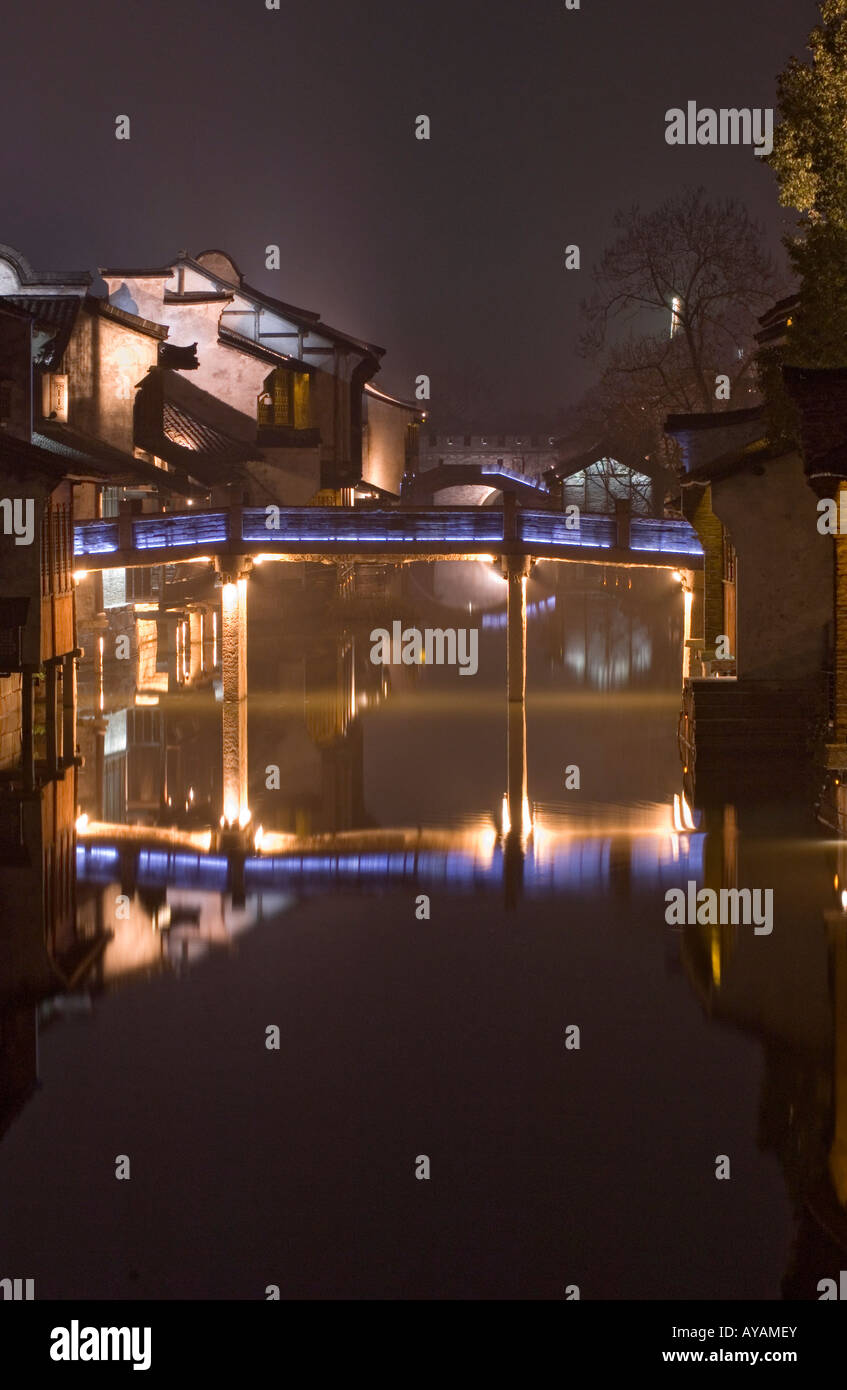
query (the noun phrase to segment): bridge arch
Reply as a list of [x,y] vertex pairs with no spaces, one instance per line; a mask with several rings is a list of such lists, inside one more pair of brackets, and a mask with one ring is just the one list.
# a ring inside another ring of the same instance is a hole
[[[536,507],[544,505],[549,496],[547,486],[541,479],[537,481],[514,474],[506,470],[471,464],[440,464],[406,480],[402,494],[404,501],[424,505],[432,503],[436,494],[451,488],[473,486],[490,489],[494,493],[512,492],[522,503]],[[485,505],[486,498],[480,505]]]

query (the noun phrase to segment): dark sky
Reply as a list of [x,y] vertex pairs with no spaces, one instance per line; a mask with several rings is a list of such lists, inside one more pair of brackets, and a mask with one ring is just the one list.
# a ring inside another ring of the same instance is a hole
[[[664,142],[664,113],[671,106],[773,106],[776,76],[792,53],[801,54],[818,10],[811,0],[583,0],[580,11],[566,11],[564,0],[523,0],[497,5],[476,0],[302,0],[268,12],[264,0],[123,0],[117,4],[46,0],[6,10],[2,38],[2,241],[20,248],[38,270],[161,264],[182,249],[226,248],[251,281],[284,299],[320,311],[329,323],[388,348],[379,383],[410,396],[417,372],[431,375],[435,419],[440,402],[464,400],[478,422],[504,428],[549,420],[590,381],[590,369],[575,355],[578,301],[589,289],[589,265],[610,237],[613,212],[637,200],[648,209],[686,183],[744,199],[776,248],[789,216],[778,208],[774,177],[749,148],[672,148]],[[572,241],[582,247],[583,270],[565,272],[562,249]],[[280,244],[282,271],[264,271],[264,247]],[[431,116],[432,140],[414,139],[417,114]],[[131,116],[131,141],[114,139],[117,114]]]

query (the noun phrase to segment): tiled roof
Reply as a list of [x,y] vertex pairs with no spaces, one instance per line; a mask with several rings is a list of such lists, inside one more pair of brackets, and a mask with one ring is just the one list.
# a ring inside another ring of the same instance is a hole
[[412,412],[422,417],[426,414],[425,409],[418,404],[394,397],[380,388],[374,385],[372,381],[366,381],[364,387],[365,394],[381,401],[388,405]]
[[798,307],[800,296],[795,293],[780,300],[757,320],[761,326],[760,331],[755,334],[756,340],[760,347],[766,347],[772,343],[779,345],[784,338],[787,330],[789,320]]
[[82,302],[80,295],[7,295],[0,298],[0,305],[7,304],[24,312],[41,325],[55,329],[55,337],[46,345],[41,358],[41,365],[51,371],[58,367],[66,348]]
[[25,256],[14,248],[0,243],[0,258],[7,260],[14,266],[21,284],[44,285],[77,285],[85,288],[91,284],[92,276],[87,272],[35,272]]
[[50,481],[51,487],[78,470],[68,467],[68,461],[57,456],[47,445],[48,441],[41,439],[36,434],[31,442],[9,435],[0,429],[0,460],[5,468],[10,467],[14,472],[24,466],[28,477],[32,472]]
[[137,444],[208,487],[233,481],[243,476],[242,464],[250,460],[261,460],[263,454],[255,442],[255,422],[199,388],[180,374],[170,369],[156,367],[149,370],[136,395],[134,410],[134,437]]
[[[240,290],[244,297],[253,300],[317,333],[353,347],[374,356],[384,356],[385,349],[337,330],[324,322],[318,312],[301,308],[280,300],[249,284],[241,277],[236,289]],[[182,261],[210,279],[216,281],[221,288],[232,284],[206,265],[191,257],[179,257]],[[226,252],[216,252],[232,261]]]
[[166,304],[178,305],[183,304],[187,305],[231,300],[235,297],[232,291],[211,290],[207,291],[187,291],[179,292],[166,290],[162,301]]
[[167,326],[155,323],[140,316],[110,303],[106,298],[90,295],[84,299],[84,308],[88,311],[121,323],[134,330],[160,340],[167,338],[169,330]]
[[716,458],[692,468],[679,479],[681,486],[719,481],[733,475],[748,471],[760,474],[764,472],[763,466],[766,462],[784,456],[788,451],[784,446],[771,444],[767,439],[762,438],[752,441],[741,449],[725,453]]
[[99,273],[104,278],[170,278],[174,273],[173,265],[159,268],[113,268],[99,267]]
[[202,490],[191,486],[186,475],[171,474],[144,460],[136,458],[102,441],[85,435],[65,425],[44,421],[39,432],[33,432],[33,445],[65,462],[68,471],[81,476],[95,477],[127,485],[150,485],[162,490],[183,495],[205,495]]
[[163,407],[163,428],[168,439],[183,448],[224,460],[246,461],[256,457],[257,449],[239,441],[234,440],[172,401],[165,399]]
[[725,428],[754,421],[764,417],[764,406],[759,404],[752,407],[726,411],[700,412],[685,414],[670,414],[665,421],[664,428],[666,433],[674,435],[678,432],[718,428]]
[[799,294],[795,292],[777,301],[763,314],[759,317],[758,321],[761,325],[765,326],[772,322],[782,319],[796,307],[799,301]]

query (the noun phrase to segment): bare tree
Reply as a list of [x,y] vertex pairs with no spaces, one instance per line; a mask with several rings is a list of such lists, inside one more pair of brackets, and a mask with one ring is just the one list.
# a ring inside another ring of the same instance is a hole
[[[606,390],[631,401],[639,394],[665,411],[716,410],[727,392],[716,395],[716,377],[729,378],[729,401],[736,407],[740,396],[749,400],[754,380],[754,333],[758,317],[782,290],[771,255],[762,247],[762,231],[737,200],[709,203],[703,189],[685,190],[648,214],[636,206],[615,216],[616,239],[603,254],[593,273],[594,293],[581,307],[584,325],[581,346],[583,354],[601,359]],[[616,380],[631,382],[622,392],[612,389]]]

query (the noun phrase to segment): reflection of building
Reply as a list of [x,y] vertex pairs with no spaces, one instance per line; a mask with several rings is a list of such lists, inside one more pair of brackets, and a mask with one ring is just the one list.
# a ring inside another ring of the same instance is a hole
[[[702,885],[719,890],[765,881],[772,884],[779,911],[773,935],[757,939],[750,928],[730,925],[690,925],[684,928],[681,959],[709,1018],[748,1033],[762,1040],[765,1063],[757,1130],[758,1146],[777,1155],[795,1214],[795,1233],[783,1287],[784,1297],[816,1299],[818,1281],[842,1267],[847,1250],[847,1190],[844,1137],[847,1132],[847,1037],[843,1021],[847,1018],[847,913],[817,906],[840,898],[842,876],[832,878],[823,851],[815,860],[784,853],[775,864],[772,847],[757,838],[759,809],[744,804],[704,808],[704,824],[709,827]],[[783,832],[791,834],[791,813],[782,806]],[[844,855],[839,851],[839,868],[844,874]]]
[[[196,602],[184,609],[160,611],[150,604],[135,614],[134,661],[104,660],[105,638],[94,634],[91,657],[81,665],[79,745],[85,761],[80,777],[80,804],[99,819],[154,823],[162,817],[181,823],[203,813],[208,819],[221,800],[220,713],[214,697],[213,682],[220,669],[219,615],[210,605]],[[171,698],[183,691],[192,696],[190,709]],[[217,756],[208,756],[210,739]]]
[[0,1138],[37,1083],[38,1031],[37,1008],[38,1002],[76,987],[107,941],[100,921],[79,919],[75,870],[76,770],[72,768],[64,775],[43,783],[37,792],[26,796],[6,785],[0,794],[0,900],[3,904],[3,926],[0,941]]

